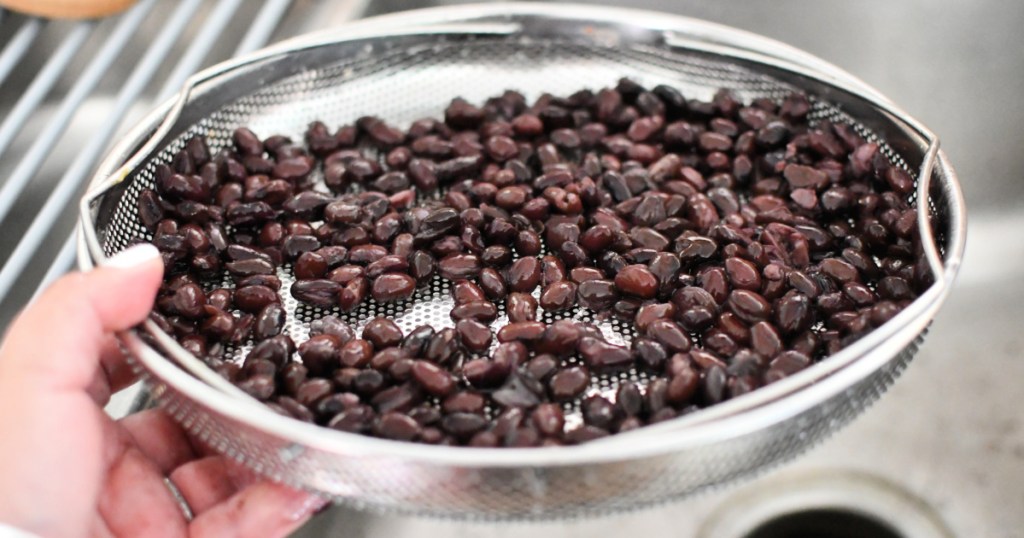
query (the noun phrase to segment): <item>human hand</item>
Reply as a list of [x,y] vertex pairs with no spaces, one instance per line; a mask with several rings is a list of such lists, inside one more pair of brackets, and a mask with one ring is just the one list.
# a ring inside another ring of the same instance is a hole
[[[165,413],[152,409],[114,421],[102,410],[111,394],[135,381],[113,334],[145,320],[161,282],[162,264],[157,250],[148,244],[129,249],[92,272],[67,275],[47,290],[14,321],[0,349],[0,522],[43,536],[131,536],[135,537],[228,536],[283,536],[295,529],[325,503],[315,496],[266,481],[255,481],[221,456],[208,456]],[[192,509],[195,518],[188,522],[164,479],[171,479]]]

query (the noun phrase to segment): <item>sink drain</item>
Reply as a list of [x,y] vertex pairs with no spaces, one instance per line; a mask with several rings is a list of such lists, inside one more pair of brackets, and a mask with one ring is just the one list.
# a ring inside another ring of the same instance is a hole
[[783,515],[762,524],[748,533],[744,538],[908,538],[889,526],[869,516],[844,510],[832,509],[812,509]]
[[899,486],[875,476],[863,473],[829,471],[805,472],[764,480],[728,499],[709,517],[698,533],[698,538],[955,538],[928,503]]

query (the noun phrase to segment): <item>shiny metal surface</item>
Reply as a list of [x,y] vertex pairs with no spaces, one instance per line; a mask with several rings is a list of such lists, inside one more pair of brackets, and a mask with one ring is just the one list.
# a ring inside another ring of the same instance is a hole
[[[532,98],[544,91],[562,93],[628,76],[644,82],[679,84],[687,95],[707,98],[725,84],[747,97],[778,96],[796,87],[831,99],[817,103],[813,117],[855,122],[898,165],[927,174],[919,182],[921,237],[933,251],[935,284],[896,318],[843,351],[793,377],[719,407],[668,423],[654,435],[640,431],[606,441],[555,450],[480,450],[410,445],[324,430],[284,418],[198,382],[160,357],[161,353],[183,364],[188,355],[149,322],[145,330],[158,338],[156,351],[131,333],[125,341],[151,377],[158,400],[189,429],[217,449],[268,476],[325,493],[351,504],[393,511],[475,518],[549,518],[601,513],[637,507],[711,488],[788,459],[841,427],[885,391],[917,349],[923,331],[949,291],[962,255],[965,216],[955,175],[930,132],[852,77],[769,40],[692,20],[636,11],[522,4],[427,11],[360,22],[332,33],[301,38],[195,75],[177,102],[166,104],[128,135],[100,166],[82,206],[83,249],[79,261],[87,267],[146,233],[138,224],[134,199],[153,179],[155,164],[165,162],[196,132],[206,133],[212,146],[225,144],[233,127],[242,122],[258,130],[298,135],[314,117],[333,123],[351,121],[368,109],[402,125],[460,95],[476,101],[512,84]],[[293,336],[306,335],[311,319],[296,311],[288,316]],[[481,69],[491,69],[491,78],[469,87]],[[387,304],[387,315],[402,324],[406,318]],[[933,244],[932,221],[942,242]],[[619,377],[601,381],[614,389]],[[353,323],[371,316],[361,311]],[[395,104],[392,95],[410,96]]]

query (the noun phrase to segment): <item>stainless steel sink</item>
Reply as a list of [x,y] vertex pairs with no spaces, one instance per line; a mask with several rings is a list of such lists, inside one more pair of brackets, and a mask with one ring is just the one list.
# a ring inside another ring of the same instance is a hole
[[[1024,257],[1024,184],[1018,176],[1024,169],[1024,110],[1017,95],[1024,82],[1024,3],[989,0],[965,3],[950,1],[866,2],[779,0],[769,3],[753,1],[637,0],[629,5],[708,19],[773,37],[818,55],[863,78],[937,132],[962,180],[970,214],[969,246],[960,281],[935,323],[917,359],[887,395],[850,427],[805,456],[762,477],[695,498],[640,511],[594,519],[521,525],[439,521],[362,513],[343,508],[328,509],[299,532],[298,536],[582,536],[641,535],[740,538],[751,527],[780,513],[830,507],[872,514],[909,538],[937,536],[1024,538],[1024,427],[1016,398],[1024,371],[1024,334],[1016,326],[1024,301],[1024,285],[1018,268]],[[151,38],[178,4],[159,1],[145,24],[76,115],[1,226],[0,263],[5,263],[46,197],[112,109],[116,97]],[[456,2],[381,0],[371,3],[303,0],[291,3],[271,39],[333,25],[355,14],[373,14]],[[0,327],[5,327],[18,307],[26,301],[60,249],[75,214],[63,210],[46,239],[0,307]],[[29,119],[20,135],[0,157],[0,187],[59,108],[60,99],[74,83],[81,67],[67,73]],[[148,108],[190,43],[202,35],[200,24],[216,8],[206,3],[129,111],[127,124]],[[262,3],[240,2],[234,17],[198,65],[206,65],[230,56]],[[40,67],[72,24],[58,23],[48,26],[20,65]],[[0,89],[0,122],[9,114],[35,72],[16,69]],[[79,55],[89,59],[103,43],[95,36],[85,42]],[[0,22],[0,45],[10,41],[11,16]]]

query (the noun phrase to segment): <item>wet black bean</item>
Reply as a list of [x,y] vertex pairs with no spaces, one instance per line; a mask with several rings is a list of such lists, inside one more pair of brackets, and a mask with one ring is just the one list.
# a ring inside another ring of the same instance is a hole
[[664,346],[667,350],[678,352],[684,352],[689,350],[692,344],[689,337],[681,327],[673,321],[666,319],[659,319],[652,322],[647,332],[649,336]]
[[581,409],[584,420],[586,424],[606,430],[610,430],[619,418],[618,411],[613,403],[599,395],[593,395],[588,397],[581,402]]
[[329,376],[334,369],[340,366],[340,354],[342,343],[336,336],[325,334],[312,337],[298,346],[298,352],[307,371],[315,376]]
[[674,317],[675,313],[675,306],[670,303],[650,303],[643,306],[638,310],[634,319],[636,327],[640,333],[648,333],[651,323],[660,319],[670,319]]
[[479,257],[472,254],[452,254],[440,260],[437,264],[438,271],[441,276],[450,280],[456,280],[476,277],[479,273],[482,267]]
[[649,371],[660,373],[668,355],[665,349],[660,343],[648,338],[638,338],[633,340],[632,347],[640,366]]
[[579,366],[573,366],[557,372],[551,378],[548,385],[551,396],[557,401],[568,401],[573,399],[580,395],[586,389],[590,382],[590,375],[587,369]]
[[827,258],[821,262],[821,271],[825,274],[831,277],[838,283],[854,282],[859,280],[858,270],[847,261],[837,258]]
[[685,368],[670,379],[666,388],[665,397],[667,402],[677,407],[690,401],[692,397],[696,394],[700,384],[700,375],[690,368]]
[[510,407],[532,408],[541,402],[544,394],[543,385],[523,369],[513,371],[502,386],[491,395],[494,401],[503,406]]
[[444,364],[449,362],[459,354],[459,341],[455,329],[451,328],[447,328],[439,331],[431,338],[424,353],[424,357],[432,361],[440,364]]
[[877,288],[878,293],[882,298],[894,301],[912,299],[915,294],[906,280],[903,278],[895,276],[887,276],[878,281]]
[[499,330],[497,335],[500,342],[510,342],[514,341],[529,342],[540,340],[544,334],[547,327],[544,323],[536,321],[523,321],[519,322],[512,322],[506,325]]
[[580,324],[572,320],[559,320],[548,325],[541,337],[533,346],[535,351],[546,354],[551,354],[564,357],[574,352],[577,348],[580,339],[587,333]]
[[474,359],[465,363],[462,370],[464,376],[471,385],[481,388],[494,388],[501,385],[507,376],[510,370],[507,365],[499,362],[487,359]]
[[471,391],[463,391],[451,395],[443,399],[441,403],[441,411],[445,413],[472,413],[482,415],[485,411],[485,407],[487,403],[483,396],[479,393]]
[[199,284],[189,283],[178,288],[173,294],[172,299],[173,312],[186,317],[195,319],[203,316],[205,312],[203,307],[206,303],[206,296]]
[[345,410],[332,417],[327,423],[327,427],[341,431],[353,433],[364,433],[369,429],[374,416],[373,409],[368,406],[360,405]]
[[381,415],[377,420],[373,427],[375,433],[383,438],[404,441],[410,441],[415,439],[421,432],[421,428],[417,422],[408,416],[404,414],[396,412],[388,412]]
[[377,349],[383,349],[389,347],[401,345],[404,337],[402,331],[395,322],[388,318],[382,317],[378,317],[367,323],[362,332],[362,338],[370,342]]
[[237,383],[238,388],[253,397],[262,401],[267,400],[273,396],[275,389],[275,385],[273,377],[266,375],[258,375],[243,380]]
[[545,288],[540,297],[539,302],[540,306],[546,311],[555,312],[566,310],[572,307],[576,302],[577,285],[570,281],[563,280],[553,283]]
[[280,367],[284,365],[289,359],[294,349],[294,345],[288,337],[280,335],[262,341],[256,344],[250,351],[245,360],[256,359],[263,359],[271,361]]
[[585,336],[579,340],[578,351],[585,364],[592,369],[598,371],[616,370],[627,368],[635,362],[635,357],[630,349],[614,345],[589,336]]
[[359,368],[367,365],[371,361],[373,354],[373,346],[369,341],[362,339],[353,339],[343,345],[339,352],[339,359],[342,365],[354,368]]
[[509,290],[516,292],[527,293],[532,292],[540,283],[542,276],[541,265],[537,258],[531,257],[525,257],[517,260],[509,267],[507,280]]
[[473,319],[462,319],[456,323],[456,331],[460,338],[463,345],[469,350],[475,352],[482,352],[489,348],[492,338],[492,334],[489,327]]
[[737,316],[748,323],[754,323],[765,320],[770,316],[772,309],[770,303],[757,293],[747,290],[740,289],[729,294],[727,305],[731,311]]
[[435,364],[428,361],[421,360],[414,363],[411,370],[413,379],[422,387],[424,391],[434,396],[443,397],[453,393],[456,387],[456,382],[453,376],[445,370]]
[[525,364],[527,371],[536,379],[543,382],[548,381],[552,375],[558,371],[559,365],[559,360],[553,355],[545,353],[536,356]]
[[533,424],[542,435],[558,437],[562,434],[565,423],[565,418],[561,406],[553,403],[544,403],[535,408],[530,417]]
[[[368,279],[361,277],[357,277],[348,282],[340,290],[337,295],[337,304],[342,311],[349,312],[353,310],[360,304],[361,304],[368,294],[370,285]],[[306,281],[309,282],[321,282],[319,281]]]
[[813,320],[812,306],[810,301],[807,296],[798,293],[788,295],[782,298],[778,303],[775,314],[775,320],[779,328],[784,332],[790,334],[797,333],[807,329]]
[[293,297],[302,302],[321,307],[331,307],[337,305],[339,301],[339,295],[342,290],[342,286],[335,281],[323,279],[296,281],[292,286],[290,291]]
[[412,297],[416,288],[416,280],[412,277],[406,274],[400,273],[387,273],[377,277],[373,282],[371,293],[375,301],[382,302],[386,302],[406,300]]
[[463,304],[473,302],[481,302],[486,301],[486,296],[482,288],[473,282],[466,280],[459,280],[454,283],[451,289],[453,298],[456,304]]
[[[137,211],[164,256],[168,278],[157,304],[164,325],[193,353],[219,361],[216,369],[282,414],[348,431],[427,443],[484,446],[550,446],[571,444],[669,419],[793,374],[893,317],[928,285],[919,263],[914,264],[916,215],[904,198],[915,188],[909,174],[885,161],[878,144],[865,142],[845,124],[806,125],[811,101],[803,95],[743,104],[727,90],[708,101],[687,100],[668,85],[647,89],[625,78],[613,89],[540,99],[532,107],[511,91],[479,107],[458,98],[446,109],[445,121],[419,120],[405,132],[368,115],[332,134],[324,123],[312,122],[299,143],[278,134],[263,141],[245,127],[233,132],[231,147],[214,156],[199,136],[156,171],[155,188],[139,193]],[[315,321],[298,352],[304,364],[289,363],[295,344],[281,332],[285,323],[278,267],[293,271],[292,296],[311,306],[353,311],[371,297],[379,302],[408,299],[436,273],[453,282],[455,327],[436,332],[426,325],[404,337],[390,319],[372,320],[361,338],[333,315]],[[613,403],[599,396],[583,404],[584,424],[565,432],[565,415],[555,401],[575,400],[590,385],[588,371],[615,371],[635,366],[655,376],[643,392],[634,384],[620,383]],[[567,311],[578,305],[635,325],[639,334],[629,349],[609,344],[595,326],[574,321],[538,322],[536,288],[545,311]],[[504,301],[509,323],[500,329],[493,357],[461,361],[464,353],[485,353],[495,336],[487,325],[498,316],[497,301]],[[256,339],[243,368],[221,359],[226,345],[241,345]],[[232,275],[236,290],[215,289],[206,296],[200,286],[223,270]],[[443,197],[416,205],[417,195],[436,189],[440,181],[448,187]],[[318,166],[330,193],[318,192],[309,177]],[[483,412],[488,404],[509,408],[492,421]],[[561,363],[577,352],[586,368]],[[489,392],[458,391],[459,380]],[[421,404],[426,396],[443,396],[441,406]]]
[[424,397],[422,392],[415,383],[408,382],[401,385],[384,389],[373,396],[370,403],[380,412],[384,412],[395,411],[400,412],[407,411],[422,402]]
[[510,322],[535,321],[536,319],[538,303],[531,295],[524,293],[512,293],[507,296],[506,309]]
[[453,320],[471,319],[488,323],[494,321],[497,317],[497,309],[494,304],[486,301],[473,302],[456,305],[451,311],[450,316]]
[[756,266],[751,262],[742,258],[736,257],[732,257],[725,260],[725,269],[730,282],[734,288],[755,291],[760,291],[762,283],[760,272]]
[[657,292],[659,283],[656,278],[646,266],[642,265],[628,265],[616,274],[614,281],[616,288],[622,293],[635,296],[642,298],[653,298]]
[[253,337],[258,340],[264,340],[277,335],[283,330],[286,319],[286,314],[280,303],[273,302],[265,306],[256,316],[253,328]]

